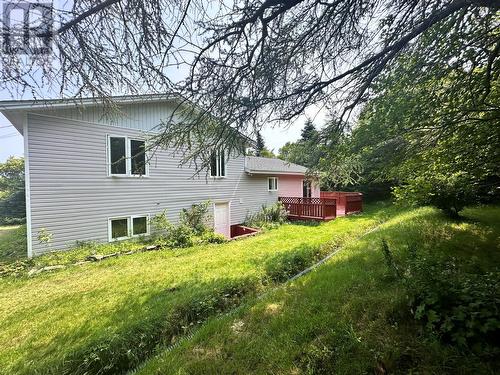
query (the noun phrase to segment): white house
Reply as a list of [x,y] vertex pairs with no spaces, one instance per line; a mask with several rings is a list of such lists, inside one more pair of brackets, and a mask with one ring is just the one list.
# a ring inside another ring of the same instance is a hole
[[77,104],[62,100],[32,101],[0,101],[0,110],[24,137],[25,148],[28,255],[33,256],[48,250],[37,238],[43,228],[52,234],[51,249],[64,249],[75,245],[75,241],[110,241],[149,234],[148,218],[166,209],[170,220],[176,221],[182,209],[206,200],[211,200],[215,231],[230,237],[230,225],[242,223],[247,215],[256,211],[262,206],[277,201],[281,178],[286,192],[296,191],[298,195],[319,196],[318,189],[303,183],[305,167],[271,159],[219,156],[211,168],[208,180],[204,174],[193,178],[194,168],[180,165],[180,157],[175,156],[171,150],[161,150],[146,164],[143,151],[146,133],[171,114],[177,100],[176,96],[160,95],[114,97],[114,101],[119,105],[120,115],[108,116],[102,105],[91,99],[85,99]]

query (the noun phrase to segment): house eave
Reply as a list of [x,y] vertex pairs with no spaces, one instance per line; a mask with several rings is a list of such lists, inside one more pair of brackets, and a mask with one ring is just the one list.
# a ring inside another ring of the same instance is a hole
[[[72,98],[70,99],[19,100],[14,100],[0,101],[0,111],[20,110],[41,109],[70,108],[73,107],[97,106],[102,105],[106,101],[101,98]],[[137,103],[144,103],[180,100],[180,96],[176,94],[146,94],[144,95],[133,95],[113,96],[109,97],[110,102],[118,104]]]
[[290,171],[280,171],[260,170],[255,170],[245,169],[245,172],[250,175],[287,175],[304,176],[306,172]]

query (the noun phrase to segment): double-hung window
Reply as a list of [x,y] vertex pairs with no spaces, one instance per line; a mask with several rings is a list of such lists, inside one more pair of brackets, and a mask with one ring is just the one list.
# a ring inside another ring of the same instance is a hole
[[276,177],[268,177],[268,190],[271,191],[277,191],[278,189],[278,178]]
[[116,136],[108,136],[108,160],[109,166],[108,171],[108,175],[113,176],[147,176],[148,172],[145,148],[145,141],[143,140],[126,137]]
[[212,152],[210,159],[210,176],[213,177],[225,177],[226,175],[226,163],[224,151],[219,149],[219,150]]
[[148,217],[143,215],[144,216],[131,216],[112,218],[108,219],[109,241],[123,240],[128,238],[133,237],[150,234]]

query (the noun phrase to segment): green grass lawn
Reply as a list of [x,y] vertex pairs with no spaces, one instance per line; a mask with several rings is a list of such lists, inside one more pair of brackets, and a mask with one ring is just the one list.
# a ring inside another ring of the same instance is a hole
[[404,249],[412,242],[420,252],[436,259],[451,259],[465,267],[481,272],[498,268],[500,257],[500,207],[484,207],[465,210],[466,221],[450,221],[435,209],[422,208],[400,213],[360,240],[349,244],[328,262],[311,273],[268,294],[263,299],[252,299],[228,315],[210,319],[190,338],[169,350],[161,352],[137,369],[138,374],[378,374],[388,373],[415,374],[498,374],[499,352],[485,353],[449,345],[428,332],[409,315],[404,289],[398,281],[390,277],[381,250],[381,240],[385,239],[398,258],[403,257]]
[[[234,307],[273,286],[273,281],[280,281],[278,276],[292,271],[295,264],[306,265],[337,246],[351,242],[370,228],[397,214],[397,209],[383,205],[370,207],[364,215],[339,219],[319,225],[289,224],[251,238],[219,245],[197,246],[185,249],[147,252],[110,259],[102,262],[69,267],[56,272],[40,274],[34,277],[7,277],[0,279],[0,373],[9,374],[60,373],[114,373],[128,370],[138,365],[148,356],[182,337],[185,333],[205,319]],[[361,286],[364,277],[356,282]],[[293,267],[287,270],[289,262]],[[328,287],[335,285],[335,279]]]
[[0,226],[0,262],[11,262],[26,257],[26,225],[10,225],[8,226]]

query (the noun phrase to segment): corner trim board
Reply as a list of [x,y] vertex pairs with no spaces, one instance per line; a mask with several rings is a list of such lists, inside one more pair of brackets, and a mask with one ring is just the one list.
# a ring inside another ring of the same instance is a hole
[[26,214],[27,240],[27,256],[32,259],[33,256],[32,241],[31,209],[31,201],[30,178],[29,153],[28,148],[28,116],[29,115],[25,114],[23,120],[23,136],[24,146],[25,174],[25,192]]

